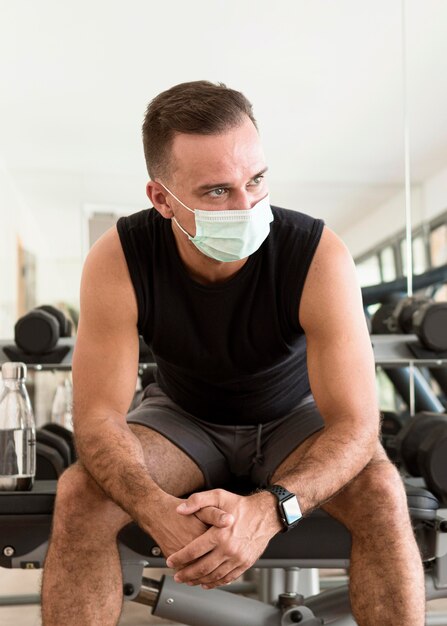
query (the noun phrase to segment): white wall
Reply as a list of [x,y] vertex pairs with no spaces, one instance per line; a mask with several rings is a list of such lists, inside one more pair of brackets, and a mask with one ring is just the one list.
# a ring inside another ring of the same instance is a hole
[[7,173],[3,167],[0,171],[0,218],[1,222],[0,227],[0,337],[10,332],[10,330],[16,307],[17,293],[17,270],[16,237],[17,226],[18,204]]
[[426,181],[422,188],[424,213],[425,213],[425,219],[430,220],[447,210],[447,167]]
[[[13,172],[15,188],[20,189],[22,201],[28,208],[26,215],[22,214],[20,224],[15,220],[15,227],[26,233],[26,237],[37,257],[36,280],[36,300],[38,304],[47,303],[57,305],[62,302],[77,305],[81,273],[84,257],[87,251],[85,247],[85,206],[104,204],[112,208],[129,207],[133,210],[139,210],[149,205],[145,193],[145,180],[138,177],[49,171],[23,171],[17,170]],[[7,297],[16,299],[16,293],[10,286],[4,290]]]
[[37,241],[34,235],[34,217],[23,196],[17,187],[13,178],[3,163],[0,163],[0,337],[11,337],[13,333],[13,327],[17,318],[18,286],[18,267],[17,248],[18,238],[22,243],[31,253],[35,251]]

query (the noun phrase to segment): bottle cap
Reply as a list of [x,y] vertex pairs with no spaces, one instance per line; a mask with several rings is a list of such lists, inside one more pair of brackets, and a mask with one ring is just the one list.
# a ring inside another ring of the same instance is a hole
[[27,368],[25,363],[19,362],[7,362],[2,364],[1,371],[3,380],[11,379],[16,380],[25,380],[27,373]]

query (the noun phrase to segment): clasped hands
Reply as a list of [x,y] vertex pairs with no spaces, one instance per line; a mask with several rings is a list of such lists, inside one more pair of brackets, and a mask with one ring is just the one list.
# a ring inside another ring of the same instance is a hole
[[176,511],[183,516],[196,516],[203,522],[212,524],[201,534],[177,551],[169,555],[166,565],[176,570],[174,580],[191,585],[200,585],[206,590],[229,583],[236,579],[254,563],[264,551],[271,537],[281,529],[273,498],[270,493],[262,492],[247,496],[240,496],[221,489],[215,489],[194,494],[177,506]]

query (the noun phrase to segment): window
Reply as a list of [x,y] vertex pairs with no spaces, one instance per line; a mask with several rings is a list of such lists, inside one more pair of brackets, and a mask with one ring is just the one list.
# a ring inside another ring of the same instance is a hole
[[370,257],[357,264],[356,268],[359,280],[361,286],[366,286],[373,285],[381,283],[381,274],[380,269],[379,258],[376,254]]
[[[380,244],[369,250],[356,260],[356,265],[360,283],[363,287],[384,282],[390,282],[407,275],[407,255],[406,232],[402,231],[392,237],[385,240]],[[412,234],[412,270],[414,275],[421,275],[432,267],[447,265],[447,212],[434,220],[417,227]],[[436,293],[436,299],[447,301],[447,283]]]
[[388,246],[381,251],[381,255],[382,277],[383,282],[389,282],[395,280],[397,276],[395,258],[394,251],[392,246]]
[[430,247],[431,263],[433,267],[438,267],[447,263],[447,224],[443,224],[430,233]]
[[425,245],[423,236],[419,235],[413,239],[413,273],[417,275],[423,273],[427,268]]
[[[413,269],[413,274],[422,274],[427,268],[425,248],[423,235],[414,236],[412,243],[412,253],[413,257],[412,261]],[[407,276],[407,246],[406,239],[400,240],[400,248],[403,276]]]

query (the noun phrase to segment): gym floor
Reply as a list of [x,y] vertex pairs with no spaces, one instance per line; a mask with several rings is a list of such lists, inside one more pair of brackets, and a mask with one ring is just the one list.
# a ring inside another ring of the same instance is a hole
[[[0,588],[2,596],[33,594],[39,593],[41,570],[33,571],[25,571],[16,569],[10,570],[0,568]],[[0,606],[0,625],[5,626],[41,626],[40,605],[28,605],[26,606],[10,606],[6,607]],[[119,626],[162,626],[166,625],[177,626],[181,625],[151,615],[150,608],[131,602],[125,602],[123,612]],[[431,601],[428,606],[429,611],[447,613],[447,599]],[[157,579],[167,571],[165,570],[146,569],[145,576]],[[326,570],[322,572],[325,577],[332,575],[336,576],[340,572],[337,570]]]

